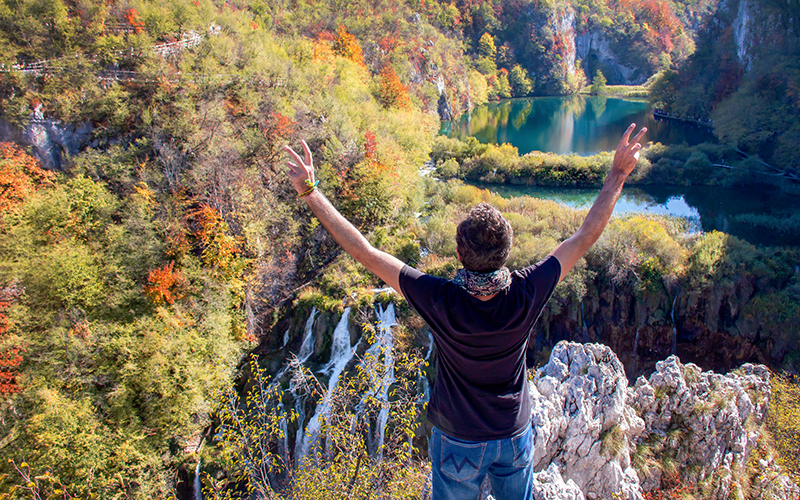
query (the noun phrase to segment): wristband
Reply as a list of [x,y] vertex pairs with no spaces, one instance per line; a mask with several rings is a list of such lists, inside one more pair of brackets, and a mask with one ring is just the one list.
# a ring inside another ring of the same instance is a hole
[[312,183],[309,178],[304,181],[309,188],[308,190],[302,193],[298,194],[298,198],[302,198],[308,195],[314,191],[317,187],[320,181],[318,180]]

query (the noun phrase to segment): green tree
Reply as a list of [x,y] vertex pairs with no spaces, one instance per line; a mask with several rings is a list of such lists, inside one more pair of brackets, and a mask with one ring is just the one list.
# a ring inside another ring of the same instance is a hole
[[607,93],[607,81],[602,72],[598,69],[593,79],[592,84],[590,87],[590,93],[593,95],[603,95]]
[[650,87],[648,97],[650,104],[655,107],[668,111],[672,111],[673,105],[675,101],[678,89],[679,81],[679,76],[677,72],[668,69],[660,73]]
[[495,44],[494,37],[488,33],[484,33],[479,40],[477,50],[479,56],[490,58],[493,62],[496,56],[497,50]]
[[533,83],[529,78],[526,70],[518,64],[516,64],[509,73],[508,78],[510,84],[513,91],[514,96],[519,97],[526,96],[530,94],[533,88]]

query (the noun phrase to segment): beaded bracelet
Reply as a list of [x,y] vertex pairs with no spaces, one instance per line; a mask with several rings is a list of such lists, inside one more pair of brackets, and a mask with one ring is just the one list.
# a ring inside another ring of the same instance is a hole
[[314,191],[317,187],[320,181],[316,179],[316,182],[311,183],[310,179],[306,179],[304,182],[309,188],[308,190],[302,193],[298,194],[298,198],[302,198],[308,195]]

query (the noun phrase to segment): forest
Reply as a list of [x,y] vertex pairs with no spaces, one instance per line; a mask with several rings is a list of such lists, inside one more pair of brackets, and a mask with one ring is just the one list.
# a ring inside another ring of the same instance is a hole
[[[734,32],[737,2],[710,0],[332,0],[321,2],[302,0],[0,0],[0,356],[0,498],[191,498],[194,478],[209,498],[331,498],[418,498],[429,467],[420,448],[425,406],[416,384],[433,370],[425,361],[426,327],[403,300],[381,291],[383,284],[343,253],[295,195],[285,173],[283,147],[306,140],[314,151],[321,191],[378,247],[435,275],[451,277],[456,270],[454,224],[477,201],[491,201],[511,220],[517,239],[509,266],[516,269],[534,263],[577,229],[583,213],[531,198],[512,203],[451,178],[528,182],[546,185],[599,185],[607,172],[610,152],[590,158],[518,155],[507,146],[490,146],[438,137],[439,124],[492,99],[582,92],[599,71],[610,84],[648,84],[652,103],[676,113],[713,119],[720,143],[691,150],[652,145],[643,156],[634,181],[679,183],[710,179],[708,164],[744,154],[788,174],[800,173],[798,20],[782,14],[796,7],[795,0],[768,0],[750,17],[775,20],[770,32],[749,34],[747,58],[738,58],[742,36]],[[560,287],[540,323],[541,359],[582,317],[598,325],[609,312],[598,301],[582,300],[612,286],[650,305],[646,318],[632,318],[622,339],[631,344],[637,320],[652,328],[648,350],[634,370],[643,373],[661,358],[670,301],[689,330],[736,338],[737,351],[720,354],[715,369],[753,360],[787,372],[781,408],[769,420],[782,463],[799,480],[800,467],[789,452],[797,442],[798,393],[790,375],[800,369],[798,249],[794,247],[757,247],[720,232],[685,239],[679,220],[636,216],[612,222],[607,235]],[[320,367],[322,351],[332,350],[334,319],[352,307],[351,329],[381,348],[358,350],[363,364],[348,371],[322,429],[337,454],[306,468],[292,467],[278,446],[324,393],[335,366],[322,376],[295,362],[292,373],[278,374],[288,344],[298,356],[306,318],[321,314],[331,330],[307,358]],[[393,345],[382,340],[373,303],[398,311]],[[389,423],[379,461],[371,434],[382,411]],[[395,361],[391,398],[379,375],[390,357]],[[439,178],[419,176],[420,166],[432,161]],[[297,390],[308,404],[285,410]],[[609,341],[600,328],[589,331],[593,341]],[[384,399],[363,396],[386,390]]]

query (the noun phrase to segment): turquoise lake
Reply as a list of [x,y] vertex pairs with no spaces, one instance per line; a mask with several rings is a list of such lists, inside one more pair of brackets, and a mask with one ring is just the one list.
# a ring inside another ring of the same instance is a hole
[[[599,97],[571,96],[513,99],[482,105],[457,121],[444,123],[441,133],[463,139],[471,135],[485,143],[509,143],[518,148],[521,155],[535,150],[567,154],[589,155],[615,149],[621,135],[630,123],[648,127],[646,140],[666,144],[694,144],[716,140],[708,129],[672,121],[656,121],[647,102],[643,100]],[[759,245],[800,245],[799,235],[749,224],[746,219],[753,215],[783,218],[800,213],[800,201],[797,197],[766,189],[742,189],[699,186],[639,186],[625,188],[615,208],[615,215],[636,212],[671,215],[687,219],[689,232],[720,230]],[[589,208],[600,189],[545,188],[533,186],[517,186],[471,183],[506,197],[525,195],[554,200],[574,208]]]

